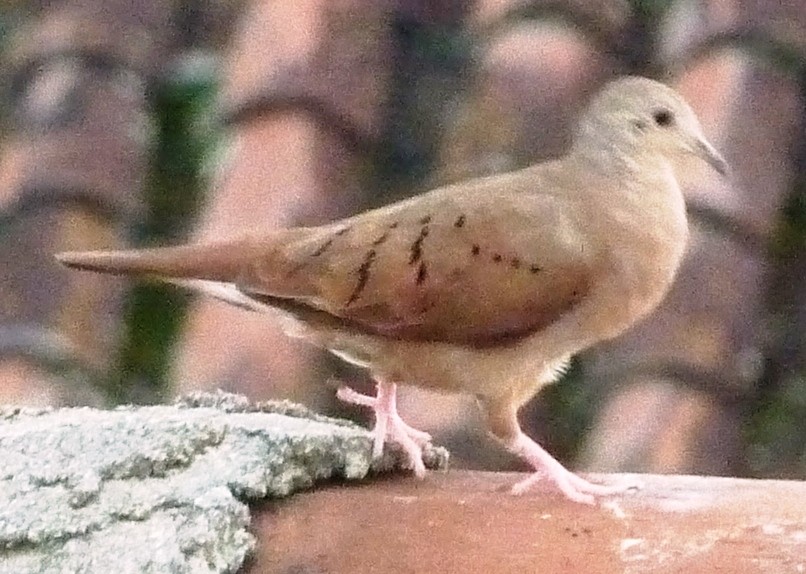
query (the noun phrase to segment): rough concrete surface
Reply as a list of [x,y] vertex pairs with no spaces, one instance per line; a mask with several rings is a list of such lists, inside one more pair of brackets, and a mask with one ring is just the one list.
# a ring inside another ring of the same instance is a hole
[[259,543],[247,573],[322,574],[710,574],[804,574],[806,568],[806,481],[758,480],[703,476],[609,474],[586,476],[604,483],[641,486],[590,505],[572,503],[545,480],[523,496],[513,496],[509,489],[526,474],[458,471],[431,473],[422,481],[401,477],[349,487],[335,485],[298,494],[292,504],[268,503],[254,510],[252,527]]
[[[237,571],[254,547],[255,539],[249,531],[250,513],[246,501],[268,497],[282,497],[331,477],[358,481],[371,472],[400,468],[401,452],[389,448],[381,461],[371,462],[371,435],[364,429],[347,421],[323,417],[292,403],[274,402],[252,405],[243,397],[221,393],[191,395],[173,406],[125,407],[107,411],[87,408],[55,409],[25,409],[0,407],[0,573],[212,573]],[[432,469],[447,465],[447,452],[436,447],[427,451],[426,462]]]

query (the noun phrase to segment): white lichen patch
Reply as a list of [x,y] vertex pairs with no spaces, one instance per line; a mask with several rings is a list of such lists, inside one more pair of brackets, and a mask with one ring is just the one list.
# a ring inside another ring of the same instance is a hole
[[611,512],[613,516],[619,520],[624,520],[627,518],[627,514],[617,500],[608,500],[601,504],[602,508]]
[[[249,499],[285,496],[329,478],[362,479],[372,470],[401,468],[402,453],[391,448],[380,461],[371,461],[372,437],[368,431],[349,422],[326,418],[287,402],[252,405],[241,396],[221,394],[197,394],[173,406],[128,407],[108,411],[84,408],[39,410],[0,408],[0,574],[81,572],[86,573],[209,573],[236,572],[256,543],[249,531]],[[430,448],[425,454],[426,464],[444,467],[448,456],[443,449]]]
[[637,538],[625,538],[620,541],[619,553],[626,574],[654,572],[667,572],[675,563],[686,563],[693,557],[704,554],[710,551],[718,541],[729,539],[735,536],[733,532],[714,529],[699,533],[696,538],[689,538],[670,528],[651,537]]

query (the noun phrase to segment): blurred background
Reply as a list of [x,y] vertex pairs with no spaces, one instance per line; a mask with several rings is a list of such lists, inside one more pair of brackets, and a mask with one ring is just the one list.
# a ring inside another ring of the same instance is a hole
[[[280,332],[272,317],[254,315],[168,287],[64,271],[51,258],[59,250],[154,245],[220,238],[252,229],[318,224],[459,179],[516,168],[560,154],[568,147],[579,109],[602,83],[620,74],[647,75],[674,85],[693,105],[710,139],[732,164],[732,179],[723,181],[702,170],[682,174],[693,229],[687,257],[671,294],[653,316],[624,336],[579,357],[565,379],[537,396],[520,414],[526,430],[572,468],[806,478],[806,2],[773,0],[475,0],[3,0],[0,14],[0,403],[60,406],[163,402],[185,392],[219,388],[248,395],[251,399],[290,398],[327,413],[366,421],[366,413],[336,403],[334,379],[371,391],[366,375]],[[406,419],[452,449],[455,466],[503,470],[521,468],[485,433],[473,400],[403,388],[400,409]]]

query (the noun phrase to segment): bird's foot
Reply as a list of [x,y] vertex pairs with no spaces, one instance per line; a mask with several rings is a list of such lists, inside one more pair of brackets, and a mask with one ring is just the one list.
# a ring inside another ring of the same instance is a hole
[[595,504],[597,496],[606,496],[623,492],[631,487],[622,485],[612,486],[602,485],[590,482],[569,471],[558,461],[533,440],[521,433],[509,446],[510,450],[524,459],[537,470],[534,474],[513,486],[512,493],[518,495],[526,492],[541,480],[546,479],[554,483],[561,492],[570,500],[585,504]]
[[398,414],[396,404],[396,385],[392,383],[378,383],[378,393],[376,397],[361,394],[346,386],[340,387],[337,392],[337,397],[344,402],[370,407],[374,410],[376,421],[373,431],[374,437],[373,457],[378,458],[382,455],[384,444],[387,439],[400,445],[406,454],[415,475],[421,478],[425,475],[425,466],[423,460],[423,447],[431,442],[431,435],[413,428],[404,422]]

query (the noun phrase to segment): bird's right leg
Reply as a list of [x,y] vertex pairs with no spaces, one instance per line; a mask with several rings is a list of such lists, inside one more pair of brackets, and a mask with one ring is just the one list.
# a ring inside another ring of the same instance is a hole
[[396,397],[397,384],[377,381],[377,393],[375,397],[361,394],[346,386],[340,387],[337,392],[337,397],[344,402],[371,407],[375,414],[374,440],[373,457],[377,458],[382,455],[385,442],[388,439],[399,444],[403,449],[407,456],[416,476],[421,477],[425,476],[425,467],[422,456],[422,448],[431,442],[431,436],[427,433],[415,429],[404,422],[397,412]]

